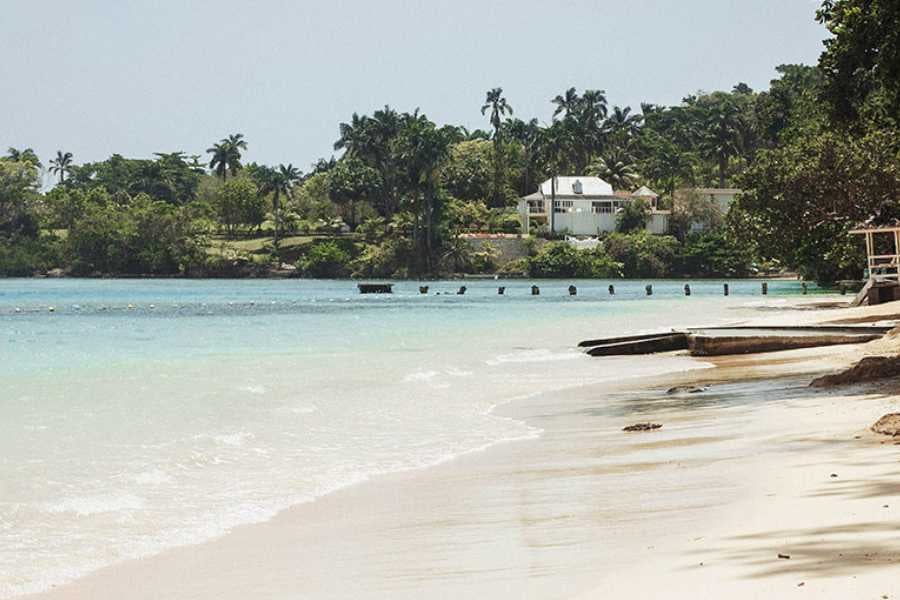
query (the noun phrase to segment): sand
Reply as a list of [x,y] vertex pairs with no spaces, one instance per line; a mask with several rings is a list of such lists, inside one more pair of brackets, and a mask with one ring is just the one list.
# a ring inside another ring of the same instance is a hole
[[[900,410],[899,390],[886,383],[824,390],[807,387],[812,377],[894,347],[892,340],[859,346],[844,346],[715,359],[712,367],[652,380],[622,382],[614,389],[578,388],[502,407],[499,412],[542,428],[540,439],[500,445],[430,469],[385,476],[285,511],[269,522],[241,527],[216,540],[107,568],[35,597],[50,600],[118,599],[445,598],[891,598],[900,597],[900,445],[867,429],[882,415]],[[766,311],[760,320],[796,324],[841,318],[878,319],[892,315],[890,305],[862,309],[817,311]],[[701,394],[665,394],[672,385],[709,385]],[[655,431],[625,433],[621,428],[640,421],[664,424]]]

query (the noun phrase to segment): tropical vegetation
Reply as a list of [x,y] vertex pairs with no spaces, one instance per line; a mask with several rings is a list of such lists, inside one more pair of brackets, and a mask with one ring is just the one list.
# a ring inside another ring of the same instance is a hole
[[[337,126],[333,152],[303,172],[292,164],[262,165],[245,160],[254,145],[240,133],[227,134],[200,155],[173,150],[138,159],[115,154],[104,160],[83,163],[70,151],[59,150],[45,165],[32,148],[10,148],[0,160],[0,275],[30,275],[56,268],[75,275],[264,275],[416,277],[493,270],[537,276],[742,276],[773,265],[825,282],[861,275],[860,247],[846,232],[860,221],[886,222],[900,218],[900,13],[888,0],[826,0],[816,15],[830,33],[817,66],[780,65],[767,89],[756,91],[739,82],[730,91],[694,92],[672,106],[644,103],[637,107],[610,105],[605,89],[569,87],[548,101],[546,119],[516,117],[515,100],[494,86],[472,110],[484,129],[436,123],[418,109],[406,112],[387,106],[368,114],[354,114]],[[617,214],[617,230],[589,252],[559,242],[533,244],[530,257],[504,265],[499,252],[469,243],[467,234],[520,232],[515,200],[536,190],[538,183],[555,174],[599,175],[621,191],[647,185],[661,194],[660,205],[672,210],[670,236],[651,236],[645,231],[647,207],[635,202]],[[727,216],[688,190],[699,187],[737,187],[744,191]]]

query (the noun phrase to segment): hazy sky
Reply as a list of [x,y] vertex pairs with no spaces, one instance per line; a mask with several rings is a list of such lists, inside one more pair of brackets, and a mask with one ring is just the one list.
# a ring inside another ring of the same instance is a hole
[[826,31],[813,20],[818,3],[811,0],[502,0],[237,1],[233,0],[0,0],[0,146],[33,147],[46,162],[58,149],[74,152],[76,163],[101,159],[115,152],[134,158],[160,151],[202,152],[213,142],[231,132],[243,132],[250,143],[246,159],[269,163],[292,162],[305,170],[319,157],[331,155],[339,122],[388,104],[400,110],[422,109],[432,120],[464,124],[471,128],[488,126],[478,110],[489,87],[502,86],[517,116],[549,121],[552,110],[548,100],[568,87],[605,89],[611,104],[639,106],[640,101],[670,104],[697,90],[729,89],[741,80],[755,89],[766,87],[778,63],[816,63]]

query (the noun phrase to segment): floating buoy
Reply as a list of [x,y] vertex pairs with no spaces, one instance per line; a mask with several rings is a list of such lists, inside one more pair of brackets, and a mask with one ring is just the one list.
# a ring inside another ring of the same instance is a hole
[[568,292],[570,296],[574,296],[577,294],[577,290],[576,286],[572,285],[571,284],[568,288]]
[[16,313],[20,313],[21,312],[21,308],[17,307],[16,306],[15,311]]
[[465,294],[467,289],[466,286],[460,286],[460,287],[457,292],[457,295],[463,295]]
[[132,310],[136,307],[132,304],[128,304],[127,307],[128,310]]
[[55,312],[55,307],[51,306],[48,307],[48,312]]

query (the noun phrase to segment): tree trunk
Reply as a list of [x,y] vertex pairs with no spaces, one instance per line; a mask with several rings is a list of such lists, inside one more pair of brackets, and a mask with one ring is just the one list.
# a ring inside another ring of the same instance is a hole
[[280,263],[279,242],[280,210],[280,201],[279,192],[276,190],[274,194],[273,202],[274,216],[274,228],[273,245],[276,256]]

